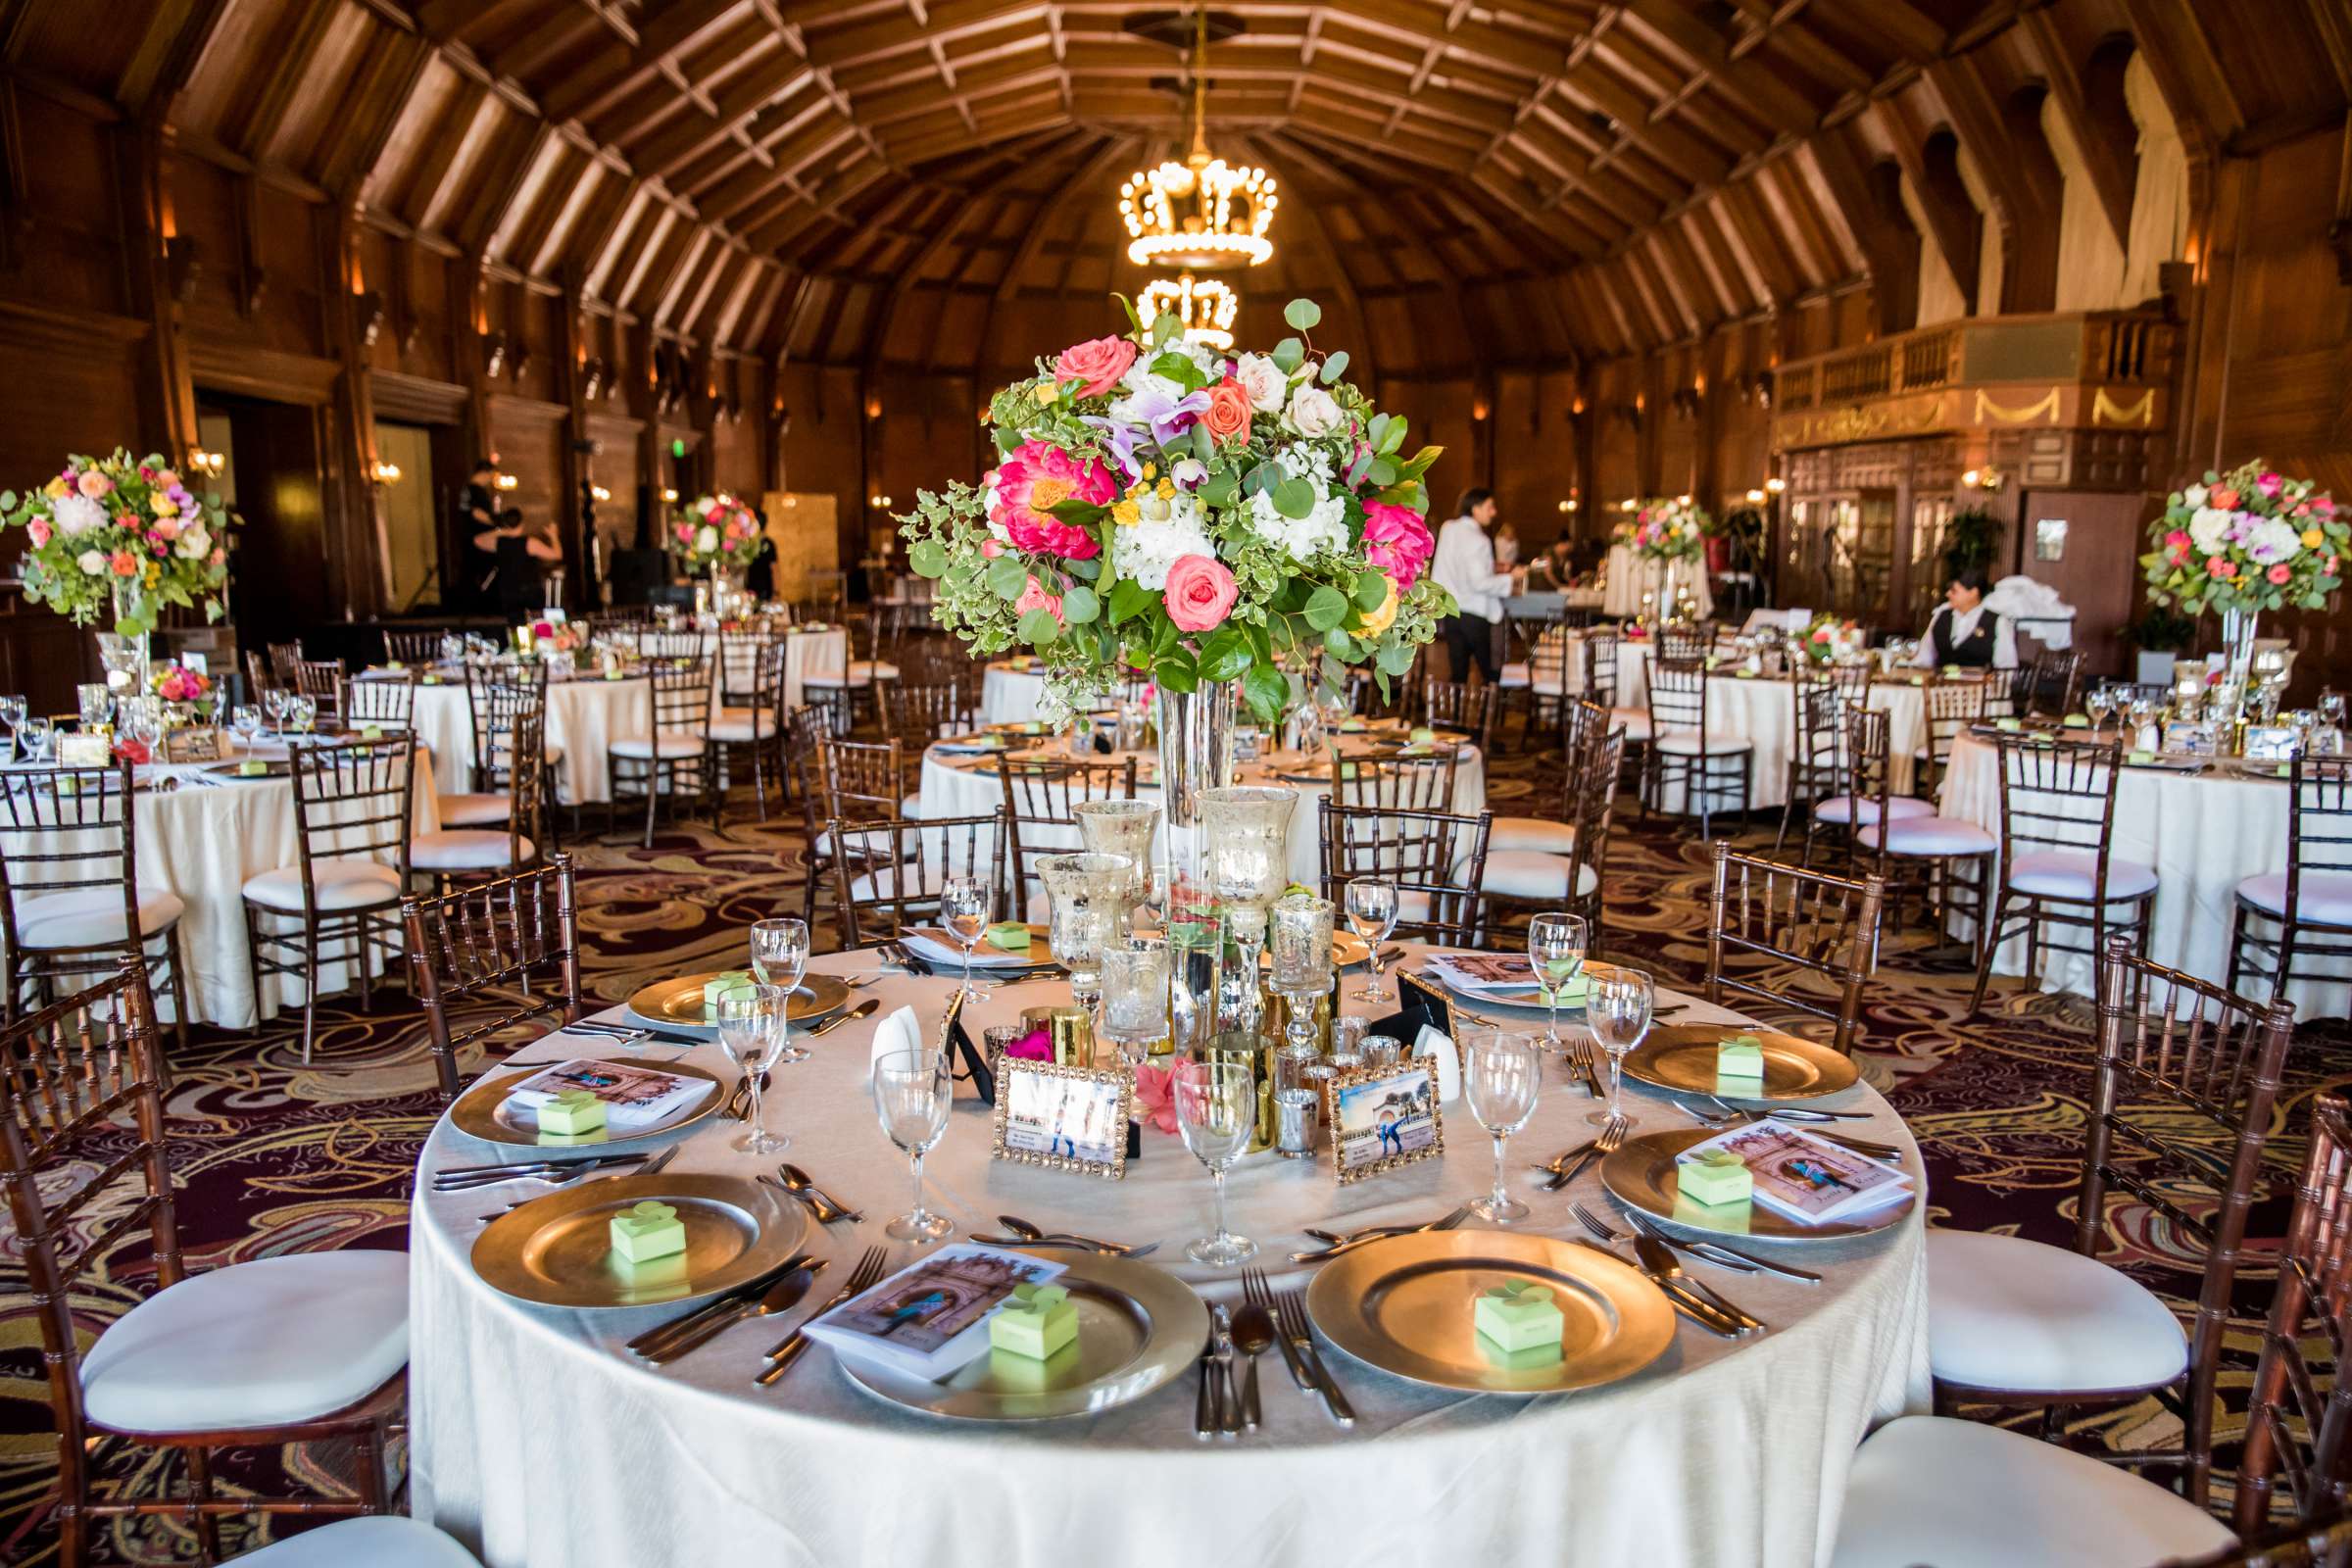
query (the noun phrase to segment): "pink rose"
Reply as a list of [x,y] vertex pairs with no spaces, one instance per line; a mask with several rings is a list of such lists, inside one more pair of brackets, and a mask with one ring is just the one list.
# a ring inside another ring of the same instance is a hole
[[176,539],[181,531],[181,522],[174,517],[158,518],[149,529],[150,535],[157,539],[169,541]]
[[2278,494],[2283,482],[2281,475],[2275,471],[2266,471],[2257,478],[2257,487],[2264,496],[2274,498]]
[[1189,555],[1178,558],[1168,571],[1163,598],[1170,619],[1180,631],[1196,633],[1208,632],[1224,622],[1238,599],[1238,584],[1228,568],[1208,556]]
[[2191,538],[2185,531],[2176,529],[2168,533],[2164,542],[2168,548],[2178,551],[2186,548],[2191,542]]
[[1055,361],[1054,374],[1057,381],[1077,380],[1082,383],[1078,391],[1080,397],[1101,397],[1112,389],[1133,365],[1138,353],[1137,344],[1126,338],[1106,336],[1074,345],[1062,352]]
[[2228,579],[2234,576],[2236,569],[2233,564],[2225,557],[2216,556],[2207,559],[2206,568],[2210,576],[2221,579]]
[[1103,507],[1117,498],[1118,482],[1099,462],[1079,460],[1070,453],[1044,442],[1029,441],[1006,459],[996,471],[997,504],[990,514],[1017,549],[1076,560],[1094,559],[1102,549],[1093,532],[1051,515],[1053,508],[1069,499]]
[[1241,381],[1228,376],[1207,389],[1209,406],[1200,416],[1212,439],[1219,442],[1248,441],[1250,431],[1252,408],[1250,392]]
[[52,536],[53,530],[47,518],[35,517],[28,524],[28,531],[33,545],[37,548],[46,545]]
[[1040,1027],[1004,1048],[1004,1055],[1008,1058],[1045,1061],[1053,1061],[1053,1050],[1050,1031]]
[[677,539],[682,543],[691,544],[695,531],[692,524],[687,522],[681,522],[675,526],[674,532]]
[[1061,597],[1048,593],[1035,575],[1031,575],[1027,579],[1023,592],[1014,602],[1013,609],[1019,614],[1042,609],[1048,611],[1059,624],[1063,618]]
[[2285,562],[2282,561],[2269,570],[2271,581],[2278,583],[2283,583],[2295,573],[2288,569]]
[[83,496],[94,500],[107,494],[115,488],[112,482],[105,474],[93,468],[81,471],[76,480],[77,488]]
[[1395,580],[1398,593],[1409,591],[1434,553],[1434,540],[1423,518],[1407,507],[1375,501],[1365,503],[1364,545],[1368,560]]

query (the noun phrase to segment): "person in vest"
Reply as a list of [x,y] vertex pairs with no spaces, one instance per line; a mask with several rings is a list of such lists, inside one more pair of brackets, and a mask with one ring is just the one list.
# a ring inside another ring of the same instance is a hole
[[2012,669],[2019,665],[2012,623],[1984,606],[1988,580],[1983,568],[1971,567],[1955,572],[1946,583],[1945,604],[1935,612],[1921,640],[1914,663],[1925,668],[1964,667]]

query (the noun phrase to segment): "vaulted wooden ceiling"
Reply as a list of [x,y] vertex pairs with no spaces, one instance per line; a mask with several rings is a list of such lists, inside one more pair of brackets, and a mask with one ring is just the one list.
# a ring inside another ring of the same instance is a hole
[[[987,369],[1035,347],[1006,341],[1004,307],[1135,286],[1110,198],[1124,170],[1181,149],[1187,13],[1114,0],[0,0],[9,66],[165,124],[180,149],[357,209],[365,220],[508,280],[578,297],[678,338],[750,354]],[[2138,37],[2196,152],[2341,120],[2352,85],[2352,30],[2341,0],[2276,0],[2253,30],[2237,7],[2174,0],[1234,0],[1211,8],[1209,132],[1220,153],[1269,166],[1285,186],[1276,264],[1241,280],[1253,295],[1321,292],[1403,368],[1486,360],[1559,363],[1667,344],[1859,281],[1914,233],[1887,176],[1907,175],[1947,254],[1964,250],[1976,219],[1947,163],[1956,139],[1991,183],[2004,229],[2055,224],[2047,152],[2025,145],[2042,93],[2079,124],[2111,222],[2129,222],[2130,154],[2097,120],[2096,50],[2119,33]],[[1407,333],[1459,338],[1442,351],[1406,348]]]

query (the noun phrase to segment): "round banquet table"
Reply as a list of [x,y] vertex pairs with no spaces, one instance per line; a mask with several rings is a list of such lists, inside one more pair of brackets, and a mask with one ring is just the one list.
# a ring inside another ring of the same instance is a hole
[[[920,815],[927,819],[985,814],[993,811],[1004,802],[994,756],[946,755],[936,745],[924,751],[919,800]],[[1305,797],[1293,816],[1289,841],[1291,879],[1309,887],[1321,886],[1320,844],[1317,808],[1313,804],[1329,794],[1328,774],[1278,773],[1261,764],[1244,764],[1235,771],[1238,784],[1288,784]],[[1484,759],[1478,747],[1462,746],[1455,780],[1454,812],[1474,816],[1487,806]],[[1082,849],[1076,831],[1047,826],[1024,830],[1023,848]],[[1137,799],[1160,802],[1157,752],[1138,753]],[[1059,759],[1058,740],[1041,736],[1036,743],[1047,756]],[[1165,856],[1164,823],[1153,852]]]
[[[1602,603],[1603,613],[1624,619],[1646,613],[1661,613],[1671,607],[1674,588],[1688,587],[1691,598],[1691,615],[1700,621],[1712,617],[1713,602],[1708,576],[1700,557],[1666,563],[1641,556],[1623,544],[1612,544],[1607,554]],[[1645,607],[1644,595],[1652,596]]]
[[[1702,1271],[1774,1331],[1740,1343],[1678,1322],[1676,1340],[1648,1369],[1608,1387],[1528,1399],[1423,1388],[1324,1348],[1358,1420],[1342,1430],[1289,1382],[1276,1355],[1261,1358],[1264,1426],[1235,1441],[1203,1446],[1194,1438],[1192,1375],[1102,1413],[1033,1424],[956,1424],[908,1413],[856,1388],[820,1348],[770,1390],[750,1379],[797,1316],[754,1319],[662,1369],[636,1362],[622,1344],[679,1310],[656,1306],[591,1313],[527,1305],[491,1290],[468,1266],[479,1222],[513,1200],[515,1187],[435,1195],[426,1176],[502,1152],[456,1132],[445,1118],[423,1150],[412,1216],[411,1490],[414,1510],[500,1568],[883,1562],[1199,1564],[1473,1561],[1498,1566],[1805,1564],[1827,1556],[1854,1447],[1877,1422],[1929,1407],[1922,1204],[1887,1232],[1794,1249],[1822,1285]],[[967,1095],[927,1163],[925,1197],[968,1237],[1004,1213],[1161,1249],[1150,1258],[1230,1305],[1236,1280],[1186,1262],[1181,1248],[1208,1224],[1209,1178],[1174,1138],[1150,1129],[1120,1183],[989,1160],[990,1112]],[[893,1269],[915,1255],[880,1230],[908,1199],[906,1161],[878,1131],[865,1085],[872,1024],[858,1023],[817,1042],[811,1061],[776,1069],[768,1123],[793,1139],[786,1156],[865,1216],[808,1243],[833,1260],[809,1297],[827,1298],[866,1245],[888,1245]],[[1301,1228],[1429,1219],[1489,1185],[1491,1148],[1457,1099],[1445,1156],[1341,1188],[1327,1163],[1249,1158],[1231,1176],[1232,1216],[1279,1286],[1305,1280],[1284,1254],[1310,1244]],[[1556,1075],[1511,1150],[1513,1191],[1529,1197],[1527,1163],[1589,1139],[1588,1102]],[[688,1134],[670,1171],[751,1176],[760,1164],[726,1147],[737,1129],[714,1119]],[[935,1027],[953,982],[887,976],[864,991]],[[1611,1206],[1593,1170],[1563,1195],[1538,1197],[1535,1230],[1577,1235],[1567,1199]],[[1876,1113],[1856,1131],[1917,1151],[1886,1102],[1860,1085],[1826,1103]],[[1003,988],[974,1011],[976,1029],[1067,994],[1057,983]],[[1628,1086],[1638,1133],[1689,1124],[1661,1099]],[[517,1053],[535,1062],[610,1049],[563,1035]],[[819,957],[822,972],[875,974],[871,953]],[[686,1057],[733,1079],[715,1047]],[[1686,1019],[1732,1017],[1700,1004]]]
[[985,667],[981,697],[980,721],[984,724],[1021,722],[1040,718],[1045,686],[1044,671],[1034,668],[1018,669],[1000,661],[990,662]]
[[[242,893],[246,880],[263,872],[299,863],[300,854],[291,781],[285,778],[241,779],[207,773],[190,764],[138,766],[134,813],[138,875],[142,891],[174,893],[186,906],[176,927],[192,1019],[229,1029],[246,1029],[303,1002],[302,987],[289,975],[265,976],[263,995],[256,997],[250,968]],[[440,824],[427,759],[419,759],[411,815],[413,832],[435,832]],[[350,983],[347,963],[322,963],[318,989],[330,993]],[[163,1017],[172,1018],[172,992],[164,984],[154,999]],[[266,743],[244,757],[283,758],[284,748]]]
[[[2218,769],[2199,774],[2126,765],[2118,779],[2111,855],[2155,867],[2159,877],[2147,956],[2218,985],[2227,980],[2234,887],[2244,878],[2285,869],[2290,787],[2282,780],[2250,778]],[[1963,730],[1955,742],[1938,803],[1941,813],[1975,823],[1997,837],[2001,834],[1998,748]],[[2344,1016],[2352,1007],[2352,962],[2297,956],[2298,978],[2286,993],[2299,1017]],[[2095,967],[2090,956],[2045,950],[2035,983],[2045,990],[2093,995]],[[2028,946],[2022,935],[1997,948],[1992,968],[2005,975],[2024,975]],[[2241,989],[2260,993],[2266,981],[2241,980]],[[1954,920],[1955,933],[1973,934],[1973,922]],[[2067,940],[2087,948],[2087,934],[2067,933]],[[2095,821],[2095,803],[2086,804],[2082,814]]]

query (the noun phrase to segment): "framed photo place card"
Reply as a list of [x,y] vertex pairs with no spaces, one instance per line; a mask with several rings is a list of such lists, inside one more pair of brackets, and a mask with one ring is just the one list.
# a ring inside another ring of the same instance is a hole
[[1443,1154],[1442,1117],[1434,1066],[1426,1057],[1400,1063],[1341,1073],[1326,1081],[1323,1110],[1338,1181],[1342,1185]]
[[1123,1179],[1128,1153],[1134,1091],[1132,1076],[1122,1067],[1096,1069],[1006,1056],[998,1063],[992,1158],[1116,1179]]

